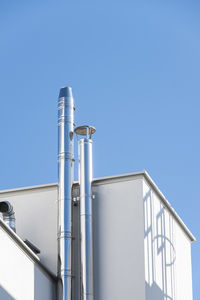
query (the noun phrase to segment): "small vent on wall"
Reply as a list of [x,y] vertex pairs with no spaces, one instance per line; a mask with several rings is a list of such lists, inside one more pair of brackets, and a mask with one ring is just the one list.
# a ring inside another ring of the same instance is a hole
[[24,243],[36,254],[39,254],[40,252],[40,250],[34,245],[29,241],[26,239],[25,241],[24,239]]

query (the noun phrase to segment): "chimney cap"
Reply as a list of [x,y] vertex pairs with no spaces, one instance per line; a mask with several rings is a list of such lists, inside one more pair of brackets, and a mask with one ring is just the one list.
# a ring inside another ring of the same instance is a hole
[[74,132],[78,135],[87,136],[88,134],[91,138],[91,135],[95,133],[96,131],[95,127],[86,125],[82,125],[84,126],[79,126],[74,129]]
[[59,98],[66,97],[74,98],[73,97],[72,92],[72,88],[70,87],[64,86],[66,87],[62,87],[60,90],[59,94]]

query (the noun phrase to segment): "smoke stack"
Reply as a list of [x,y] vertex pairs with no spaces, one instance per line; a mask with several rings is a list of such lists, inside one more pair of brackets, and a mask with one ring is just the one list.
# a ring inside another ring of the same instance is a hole
[[79,172],[80,194],[80,224],[81,246],[81,300],[94,300],[93,285],[93,238],[92,215],[92,181],[93,177],[92,170],[92,134],[96,131],[94,127],[88,126],[80,126],[75,129],[75,133],[86,137],[79,140]]
[[71,300],[71,289],[72,267],[71,256],[72,258],[72,204],[71,193],[73,181],[73,170],[74,154],[73,152],[74,136],[73,132],[74,128],[74,102],[71,87],[64,87],[60,89],[58,104],[58,234],[57,232],[58,240],[58,276],[59,280],[58,287],[58,300]]

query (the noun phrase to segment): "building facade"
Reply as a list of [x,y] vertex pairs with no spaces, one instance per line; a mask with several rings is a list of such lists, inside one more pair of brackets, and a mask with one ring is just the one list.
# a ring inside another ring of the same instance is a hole
[[[92,183],[93,237],[93,246],[94,300],[119,300],[123,299],[158,300],[192,300],[191,244],[195,239],[191,233],[163,195],[147,173],[145,171],[137,173],[94,179]],[[0,256],[0,299],[10,300],[14,299],[21,300],[56,300],[57,278],[57,213],[58,185],[57,183],[10,190],[0,191],[0,201],[9,201],[14,208],[16,219],[16,233],[11,230],[0,218],[0,237],[1,241]],[[79,184],[74,182],[72,192],[72,300],[81,300],[81,272],[80,249],[80,211],[79,201],[80,197]],[[29,241],[40,250],[40,254],[36,254],[26,245],[25,240]]]

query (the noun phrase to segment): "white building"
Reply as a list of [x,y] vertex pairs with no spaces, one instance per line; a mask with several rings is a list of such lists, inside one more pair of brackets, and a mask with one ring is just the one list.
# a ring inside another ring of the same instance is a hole
[[[92,184],[93,195],[93,231],[94,263],[94,300],[119,300],[123,299],[158,300],[192,300],[191,244],[195,240],[193,236],[146,172],[95,179]],[[0,201],[9,201],[13,206],[16,217],[16,234],[0,218],[0,300],[56,300],[57,270],[57,184],[48,184],[46,185],[29,187],[10,190],[0,191]],[[76,201],[73,206],[73,236],[72,245],[73,249],[72,268],[73,277],[72,282],[72,300],[80,300],[80,254],[79,217],[79,205]],[[37,255],[22,241],[27,239],[42,252]],[[73,183],[73,199],[79,195],[79,183]]]
[[[92,136],[96,128],[89,126],[80,126],[74,129],[74,103],[71,88],[65,87],[60,90],[58,105],[59,146],[58,157],[58,184],[52,184],[0,191],[0,211],[4,217],[0,219],[0,300],[192,300],[191,243],[195,239],[149,176],[145,171],[136,173],[96,179],[92,180]],[[73,141],[75,133],[80,136],[86,136],[79,139],[79,183],[73,181],[73,164],[74,160]],[[14,213],[16,220],[16,234],[15,232]]]

